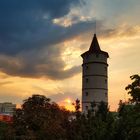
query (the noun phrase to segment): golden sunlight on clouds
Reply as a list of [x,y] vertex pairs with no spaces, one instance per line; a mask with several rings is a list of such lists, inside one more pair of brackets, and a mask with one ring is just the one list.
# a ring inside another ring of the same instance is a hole
[[81,8],[75,7],[77,8],[72,8],[69,13],[69,14],[63,17],[59,18],[57,18],[53,19],[53,23],[64,27],[68,27],[73,25],[74,24],[79,23],[77,22],[92,21],[93,19],[93,17],[85,15],[82,13]]
[[10,76],[8,76],[8,75],[2,72],[0,72],[0,77],[1,79],[5,79]]
[[[50,80],[43,78],[39,79],[25,78],[15,77],[9,76],[5,76],[5,74],[1,73],[0,74],[1,75],[2,75],[3,81],[3,83],[0,83],[0,102],[12,102],[18,104],[19,107],[23,102],[23,100],[26,99],[34,94],[39,94],[44,95],[62,106],[65,106],[67,109],[72,110],[74,109],[72,105],[72,103],[76,98],[80,98],[81,94],[81,74],[76,75],[71,78],[63,80],[58,80],[56,81]],[[63,94],[60,98],[59,93],[61,93]],[[58,92],[58,96],[56,98],[55,94],[57,94]],[[66,98],[65,98],[66,96],[71,96]]]
[[79,40],[78,42],[75,38],[74,40],[64,42],[63,44],[65,48],[64,52],[61,54],[61,57],[63,61],[64,61],[66,65],[65,70],[70,68],[75,65],[80,64],[81,64],[81,60],[80,56],[82,52],[81,53],[80,46]]
[[138,25],[130,26],[130,25],[126,23],[123,23],[121,24],[116,27],[112,27],[112,29],[110,28],[109,30],[103,31],[102,30],[101,37],[103,40],[108,42],[109,41],[115,42],[116,39],[118,41],[117,45],[118,44],[120,40],[126,43],[127,43],[127,40],[131,40],[138,39],[140,35],[140,26]]
[[53,19],[53,23],[56,24],[57,24],[61,26],[67,27],[72,25],[72,20],[68,18],[62,19],[64,18],[59,18],[61,19]]
[[[140,27],[136,26],[131,29],[123,25],[119,30],[114,31],[110,37],[102,36],[99,37],[97,33],[99,42],[101,49],[108,52],[110,57],[108,62],[109,64],[109,100],[110,110],[117,110],[119,100],[124,100],[122,101],[128,100],[129,96],[125,90],[127,84],[131,83],[129,76],[136,74],[140,71],[139,65],[139,61],[140,57],[138,52],[140,52],[140,46],[139,48],[140,40]],[[51,97],[53,95],[61,93],[62,97],[51,98],[53,102],[54,101],[70,110],[74,110],[72,103],[75,99],[79,98],[81,101],[82,87],[81,85],[82,81],[82,77],[81,73],[78,74],[70,78],[61,80],[53,80],[42,78],[35,78],[37,79],[29,78],[24,78],[13,76],[9,76],[1,72],[0,73],[0,80],[1,78],[0,87],[0,102],[8,101],[19,104],[22,104],[22,100],[27,98],[33,94],[42,94],[47,97]],[[74,39],[71,39],[62,43],[64,49],[62,52],[61,56],[60,56],[66,65],[64,71],[74,66],[81,65],[82,63],[82,59],[80,55],[84,52],[88,50],[92,39],[92,35],[91,38],[86,36],[82,38],[81,36]],[[133,36],[130,34],[133,33]]]
[[[7,78],[3,79],[3,83],[4,84],[0,83],[0,97],[6,96],[13,97],[15,96],[16,97],[11,100],[12,102],[21,103],[23,99],[27,98],[33,94],[45,94],[47,96],[51,95],[56,90],[57,92],[57,87],[60,85],[59,82],[57,82],[55,83],[54,81],[45,79],[37,79],[27,78],[23,78],[17,77],[7,76]],[[17,98],[16,102],[15,99],[15,98]]]
[[79,16],[75,15],[75,19],[73,19],[73,18],[68,16],[60,18],[57,18],[53,19],[53,23],[64,27],[68,27],[73,25],[74,24],[78,23],[80,20],[82,22],[87,21],[91,21],[92,18],[90,17],[83,16]]
[[122,35],[110,38],[103,38],[99,41],[100,43],[101,48],[106,51],[109,52],[110,57],[108,61],[109,65],[109,101],[110,109],[114,111],[115,110],[117,110],[119,100],[127,101],[130,97],[125,90],[125,88],[131,81],[129,77],[134,74],[139,74],[140,68],[139,69],[138,59],[140,59],[139,53],[137,52],[140,52],[140,48],[139,46],[140,42],[140,38],[139,27],[135,34],[132,38],[126,31],[126,35],[119,33]]

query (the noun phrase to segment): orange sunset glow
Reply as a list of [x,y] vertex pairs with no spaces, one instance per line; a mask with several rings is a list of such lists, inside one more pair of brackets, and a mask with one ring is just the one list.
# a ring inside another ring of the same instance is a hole
[[59,106],[65,107],[65,109],[72,111],[76,110],[75,109],[73,104],[74,100],[73,102],[70,98],[67,98],[57,104],[61,105]]

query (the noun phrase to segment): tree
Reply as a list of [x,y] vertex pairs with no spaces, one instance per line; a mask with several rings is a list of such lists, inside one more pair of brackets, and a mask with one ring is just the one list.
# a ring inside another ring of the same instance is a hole
[[132,105],[131,104],[127,105],[125,103],[121,103],[123,104],[120,104],[118,112],[119,114],[119,119],[117,119],[116,124],[116,139],[119,140],[125,140],[123,139],[130,140],[139,140],[140,136],[140,104]]
[[101,101],[99,105],[98,104],[98,108],[96,114],[98,117],[102,117],[100,118],[105,121],[107,117],[107,115],[109,111],[108,106],[105,102]]
[[76,99],[74,104],[73,102],[73,104],[75,108],[75,112],[77,120],[79,118],[81,114],[80,113],[80,101],[81,100],[77,99]]
[[138,75],[134,75],[130,76],[130,79],[134,81],[125,88],[127,91],[128,89],[128,94],[130,94],[132,98],[132,100],[130,101],[136,102],[140,102],[140,76]]
[[0,139],[3,140],[4,140],[4,139],[6,136],[6,134],[8,126],[6,123],[2,122],[0,122]]
[[58,139],[65,139],[65,125],[67,120],[68,122],[68,112],[64,109],[60,108],[56,103],[52,102],[50,102],[50,99],[42,95],[31,95],[33,96],[25,100],[22,106],[22,109],[17,109],[15,114],[14,117],[14,121],[13,125],[16,131],[16,135],[19,136],[25,136],[25,135],[30,137],[33,138],[45,140],[46,138],[50,140]]
[[2,122],[0,120],[0,140],[12,140],[13,134],[13,130],[10,123]]

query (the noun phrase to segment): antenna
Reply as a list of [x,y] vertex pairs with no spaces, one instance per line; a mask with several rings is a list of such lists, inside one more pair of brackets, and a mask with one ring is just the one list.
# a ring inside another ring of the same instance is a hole
[[95,35],[96,33],[96,17],[95,19]]

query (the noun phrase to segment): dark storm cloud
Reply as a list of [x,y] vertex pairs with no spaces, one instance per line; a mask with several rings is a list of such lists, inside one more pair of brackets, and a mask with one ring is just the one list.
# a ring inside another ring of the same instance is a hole
[[[4,47],[7,47],[8,51],[4,52],[1,49],[0,62],[0,70],[5,73],[11,75],[15,76],[28,77],[45,77],[58,80],[59,79],[63,79],[68,78],[80,72],[80,66],[75,66],[69,69],[65,70],[64,69],[66,65],[64,61],[62,60],[61,55],[63,52],[64,47],[60,43],[68,39],[71,39],[77,36],[81,36],[81,34],[86,34],[85,37],[87,40],[87,33],[91,32],[94,28],[94,21],[89,21],[79,22],[68,27],[67,28],[53,24],[51,24],[48,22],[46,22],[46,30],[43,26],[43,28],[39,28],[39,31],[34,33],[28,33],[27,36],[23,36],[24,32],[23,30],[21,35],[17,36],[19,38],[15,41],[14,39],[10,41],[10,44],[12,44],[14,40],[18,46],[18,50],[15,45],[13,50],[5,45]],[[119,30],[115,28],[113,29],[107,29],[103,28],[103,24],[102,26],[103,21],[98,21],[98,26],[100,23],[100,28],[98,28],[98,34],[104,37],[111,36],[109,37],[114,36],[113,37],[119,33]],[[85,48],[85,44],[83,47]],[[101,32],[104,31],[103,33]]]
[[62,79],[70,77],[80,72],[80,66],[75,66],[69,69],[65,70],[64,71],[65,65],[65,63],[60,56],[61,50],[59,47],[55,46],[51,46],[45,49],[39,51],[41,52],[35,50],[35,51],[26,52],[16,56],[17,57],[1,55],[0,58],[0,69],[1,71],[10,75],[16,76],[27,77],[33,77],[31,78],[40,77],[45,77],[57,80],[60,79]]
[[67,28],[53,24],[52,20],[68,14],[69,11],[72,4],[78,4],[79,0],[63,0],[53,1],[55,0],[47,1],[43,0],[37,1],[33,0],[23,1],[16,0],[12,1],[8,0],[0,2],[0,35],[0,70],[5,73],[11,75],[25,77],[40,77],[44,76],[53,79],[62,79],[67,78],[72,76],[80,71],[80,66],[75,66],[67,70],[64,70],[65,66],[65,63],[60,56],[63,50],[62,46],[56,47],[55,44],[58,44],[65,40],[66,40],[78,35],[83,32],[88,31],[89,26],[92,27],[94,23],[90,22],[84,23],[85,22],[80,22],[71,26]]
[[62,17],[67,14],[68,14],[72,5],[75,5],[79,3],[79,0],[27,0],[23,0],[25,1],[19,0],[1,0],[0,3],[0,51],[1,53],[10,54],[15,54],[21,51],[22,50],[39,47],[40,42],[44,39],[48,40],[48,43],[51,42],[50,34],[55,31],[52,26],[52,19]]
[[[64,69],[66,65],[64,61],[62,60],[61,56],[62,52],[63,54],[64,48],[61,43],[66,40],[68,40],[81,35],[81,34],[85,34],[88,32],[94,31],[95,26],[94,25],[95,21],[80,21],[76,23],[71,26],[67,27],[60,26],[53,23],[53,19],[62,17],[68,14],[72,6],[78,5],[81,0],[23,0],[25,1],[19,0],[1,0],[0,3],[0,71],[10,75],[16,76],[27,77],[40,77],[44,76],[52,79],[62,79],[70,77],[80,72],[80,66],[75,66],[69,69],[65,70]],[[102,26],[103,21],[97,21],[101,23],[100,24],[99,35],[101,34],[101,30],[106,32],[103,36],[112,35],[117,32],[115,29],[109,30],[102,29],[103,25]],[[73,17],[73,20],[77,20],[77,17]],[[86,36],[83,37],[86,38]]]
[[[65,64],[60,56],[61,52],[61,48],[57,46],[57,51],[54,44],[59,43],[69,37],[73,36],[73,30],[70,28],[66,29],[63,27],[53,24],[52,19],[62,17],[69,13],[72,6],[76,6],[80,0],[23,0],[25,1],[17,0],[1,0],[0,3],[0,62],[0,70],[10,75],[13,75],[27,77],[35,77],[46,76],[53,79],[61,79],[69,77],[74,75],[74,74],[79,72],[79,67],[74,67],[68,70],[64,70]],[[47,53],[42,56],[42,53],[44,53],[44,46]],[[69,35],[66,33],[69,32]]]

